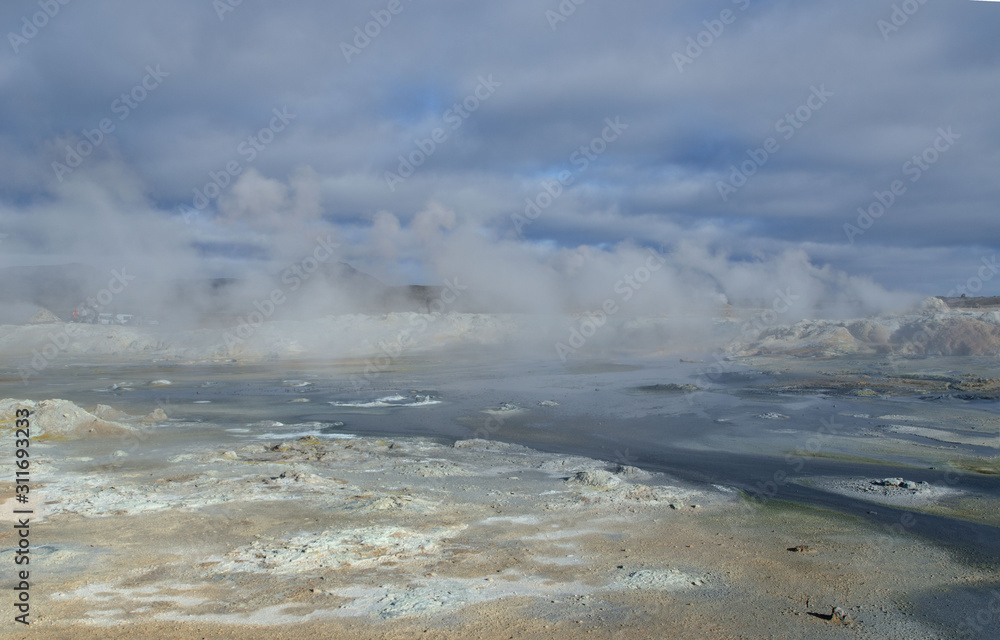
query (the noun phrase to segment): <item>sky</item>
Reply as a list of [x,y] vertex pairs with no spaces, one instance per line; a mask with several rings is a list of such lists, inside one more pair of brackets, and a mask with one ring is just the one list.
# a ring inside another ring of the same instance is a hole
[[1000,120],[1000,4],[965,0],[844,0],[834,3],[751,0],[680,1],[510,0],[500,3],[388,0],[347,3],[184,0],[157,3],[114,0],[15,0],[0,10],[0,266],[83,263],[185,277],[279,271],[326,237],[339,244],[342,259],[392,284],[434,284],[459,275],[506,296],[549,296],[560,287],[595,288],[594,302],[651,250],[667,257],[675,294],[769,297],[778,287],[812,287],[866,302],[935,294],[1000,295],[994,260],[1000,244]]

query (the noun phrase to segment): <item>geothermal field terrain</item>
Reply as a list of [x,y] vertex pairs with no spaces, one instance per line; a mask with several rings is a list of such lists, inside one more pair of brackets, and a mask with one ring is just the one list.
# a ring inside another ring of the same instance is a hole
[[[309,358],[281,334],[285,325],[265,326],[246,345],[214,352],[201,347],[210,332],[54,323],[1,327],[10,358],[1,395],[5,432],[14,429],[17,410],[25,411],[31,430],[31,606],[38,612],[31,637],[360,637],[634,637],[989,638],[1000,628],[999,379],[995,378],[1000,325],[995,311],[946,310],[931,302],[907,315],[772,327],[713,351],[652,354],[626,349],[568,360],[511,349],[529,319],[509,316],[374,316],[351,328],[360,315],[315,321],[323,328],[339,323],[338,340],[351,335],[358,352],[336,360]],[[416,317],[435,328],[393,357],[373,348]],[[71,332],[74,346],[33,374],[31,362],[45,335]],[[2,517],[14,525],[19,519],[16,482],[5,482]],[[18,551],[18,530],[4,528],[2,556],[12,563]],[[746,327],[731,318],[717,321],[719,333]],[[635,329],[625,323],[601,328],[617,336]],[[14,459],[14,437],[3,441],[5,459]]]

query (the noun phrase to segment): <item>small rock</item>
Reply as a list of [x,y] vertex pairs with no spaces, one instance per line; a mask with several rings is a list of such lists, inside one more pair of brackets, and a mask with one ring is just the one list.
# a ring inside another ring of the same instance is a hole
[[881,486],[901,486],[904,481],[904,478],[886,478],[880,481],[875,481],[875,484],[881,484]]
[[267,446],[260,444],[251,444],[242,447],[236,451],[245,455],[255,455],[263,453],[269,450]]
[[847,613],[843,609],[839,607],[833,607],[830,618],[830,622],[836,622],[845,623],[849,621]]
[[125,420],[129,419],[129,416],[123,412],[115,409],[107,405],[98,404],[92,412],[97,417],[104,420]]
[[605,490],[619,486],[622,482],[619,478],[608,472],[603,470],[584,470],[576,473],[574,477],[569,480],[569,482]]
[[787,550],[791,552],[809,554],[814,554],[818,552],[807,545],[796,545],[798,546],[789,547]]
[[158,408],[146,415],[143,419],[144,422],[159,422],[169,420],[167,415],[162,408]]
[[640,469],[636,467],[628,465],[618,465],[614,472],[616,475],[627,478],[635,478],[644,475],[644,472]]

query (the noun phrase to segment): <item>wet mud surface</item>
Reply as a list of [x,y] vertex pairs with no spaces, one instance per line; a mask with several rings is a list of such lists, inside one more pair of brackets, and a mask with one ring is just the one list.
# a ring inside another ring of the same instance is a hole
[[[581,632],[604,637],[995,637],[1000,626],[1000,489],[995,360],[957,357],[892,360],[879,356],[797,359],[787,357],[648,359],[582,363],[506,362],[457,353],[448,358],[402,358],[358,386],[365,362],[173,366],[72,362],[30,387],[4,382],[1,396],[37,400],[60,397],[117,422],[101,405],[113,407],[130,432],[54,438],[35,449],[45,520],[36,524],[39,618],[31,637],[129,637],[141,631],[167,637],[274,637],[321,637],[330,633],[362,637],[510,637],[581,637]],[[7,483],[0,497],[9,511],[13,488]],[[0,548],[11,553],[11,534],[4,530]],[[159,408],[166,419],[142,421]],[[829,615],[840,606],[848,619]]]

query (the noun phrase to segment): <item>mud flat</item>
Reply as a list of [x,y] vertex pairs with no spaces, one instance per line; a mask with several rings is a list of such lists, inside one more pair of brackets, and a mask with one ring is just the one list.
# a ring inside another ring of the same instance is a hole
[[[418,438],[303,437],[287,440],[223,440],[206,425],[166,422],[161,415],[131,416],[109,406],[83,410],[70,403],[29,403],[4,400],[3,430],[10,428],[10,407],[28,404],[51,434],[32,443],[35,517],[32,528],[33,624],[22,636],[36,638],[410,638],[748,637],[869,638],[991,637],[1000,615],[989,613],[988,635],[954,635],[962,621],[940,613],[961,595],[964,608],[979,600],[987,613],[1000,606],[996,567],[967,565],[940,547],[834,512],[777,501],[752,500],[725,486],[692,485],[662,474],[578,456],[545,453],[522,446],[478,439],[449,442]],[[0,528],[0,566],[13,566],[14,529]],[[11,482],[0,486],[2,501],[15,495]],[[9,460],[12,442],[5,438],[0,454]],[[55,429],[61,416],[74,428]],[[0,518],[11,520],[10,500]],[[848,619],[830,615],[839,606]],[[0,576],[6,588],[13,575]]]

